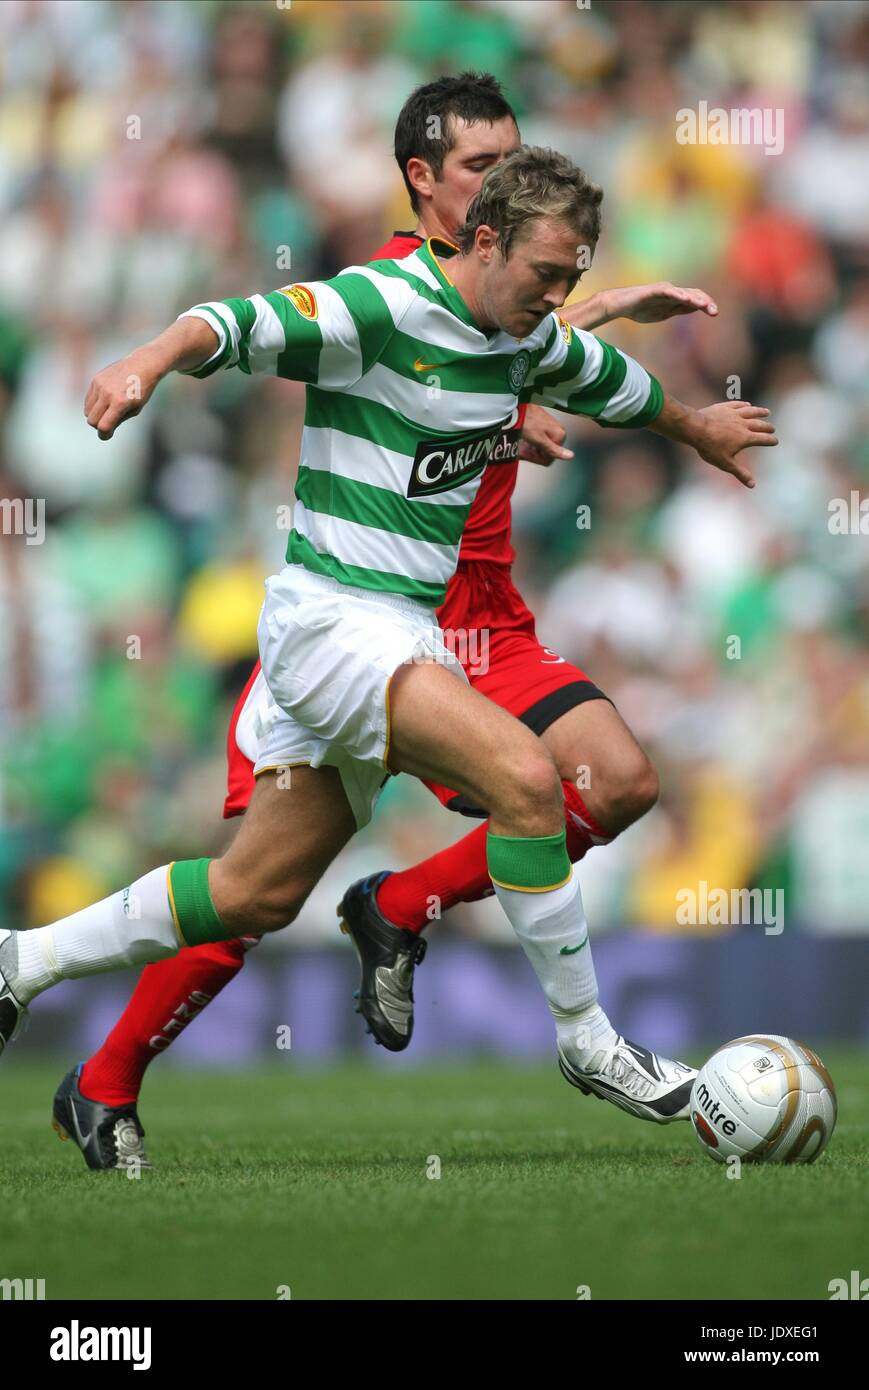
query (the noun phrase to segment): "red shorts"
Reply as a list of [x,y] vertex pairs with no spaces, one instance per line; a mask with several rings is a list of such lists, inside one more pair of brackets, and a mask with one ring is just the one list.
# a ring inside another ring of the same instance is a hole
[[242,814],[248,806],[255,786],[254,761],[247,756],[238,745],[236,738],[239,721],[255,681],[261,670],[261,663],[257,661],[233,709],[227,737],[227,766],[228,770],[227,789],[223,812],[224,818],[229,818]]
[[[586,701],[607,698],[584,672],[544,646],[537,640],[534,617],[512,582],[510,565],[481,561],[461,561],[436,616],[461,662],[472,687],[497,703],[539,735],[568,710]],[[260,669],[258,662],[234,708],[228,735],[228,792],[224,807],[225,818],[243,813],[249,803],[254,788],[253,763],[238,745],[236,737],[239,720]],[[470,804],[461,794],[435,783],[425,783],[447,808],[466,814],[485,817],[485,811]]]

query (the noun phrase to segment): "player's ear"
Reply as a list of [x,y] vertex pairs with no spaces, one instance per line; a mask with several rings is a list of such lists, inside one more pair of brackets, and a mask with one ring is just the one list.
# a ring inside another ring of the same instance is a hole
[[475,231],[475,248],[480,258],[487,264],[492,260],[497,250],[497,235],[494,230],[483,223]]
[[407,178],[418,196],[428,198],[432,196],[433,187],[436,180],[432,169],[428,162],[418,157],[413,157],[407,161],[406,170]]

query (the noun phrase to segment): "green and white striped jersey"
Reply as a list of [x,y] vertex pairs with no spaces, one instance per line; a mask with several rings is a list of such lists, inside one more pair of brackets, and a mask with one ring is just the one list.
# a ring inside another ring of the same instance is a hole
[[[294,285],[271,293],[198,305],[186,313],[204,319],[218,334],[219,348],[191,374],[201,378],[233,365],[248,373],[266,370],[307,383],[305,422],[287,560],[352,586],[397,593],[432,607],[439,606],[457,563],[462,532],[484,468],[515,456],[519,445],[504,434],[521,401],[533,401],[615,426],[640,427],[655,419],[664,401],[659,383],[631,358],[590,334],[572,329],[553,312],[525,339],[478,329],[429,242],[405,258],[349,267],[330,280]],[[455,250],[449,243],[434,242],[443,257]]]

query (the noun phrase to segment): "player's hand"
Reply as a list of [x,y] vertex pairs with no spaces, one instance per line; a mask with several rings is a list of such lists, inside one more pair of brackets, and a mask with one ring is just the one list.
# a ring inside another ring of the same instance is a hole
[[706,292],[697,288],[681,288],[666,281],[651,284],[603,290],[600,295],[607,321],[619,318],[627,318],[639,323],[655,323],[680,315],[701,312],[711,317],[717,316],[719,312],[717,304]]
[[100,440],[108,440],[123,421],[139,414],[161,377],[134,353],[133,354],[104,368],[92,379],[85,398],[84,411],[87,421],[97,432]]
[[569,459],[574,457],[573,451],[563,447],[567,432],[543,407],[529,404],[526,409],[521,436],[519,458],[543,466],[549,466],[555,459]]
[[734,476],[748,488],[755,487],[755,481],[750,469],[737,457],[743,450],[757,446],[770,447],[778,444],[774,426],[767,418],[770,413],[768,409],[737,400],[713,404],[696,412],[703,419],[704,427],[701,436],[693,442],[695,449],[706,462]]

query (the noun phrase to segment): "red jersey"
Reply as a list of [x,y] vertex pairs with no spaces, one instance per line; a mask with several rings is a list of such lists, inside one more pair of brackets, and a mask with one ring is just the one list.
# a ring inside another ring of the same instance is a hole
[[[517,481],[518,462],[514,462],[491,464],[483,472],[479,488],[469,511],[460,546],[459,561],[484,561],[511,565],[516,557],[511,542],[511,499]],[[424,242],[416,233],[396,232],[391,239],[374,254],[371,260],[400,259],[411,254]],[[520,406],[516,428],[521,429],[526,407]]]

